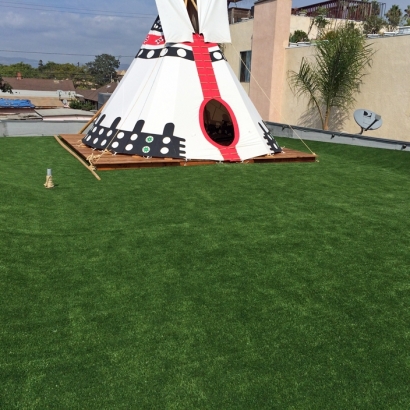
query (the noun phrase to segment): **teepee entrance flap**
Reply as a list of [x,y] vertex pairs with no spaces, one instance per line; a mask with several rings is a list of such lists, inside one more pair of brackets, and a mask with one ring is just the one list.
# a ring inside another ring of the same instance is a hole
[[228,11],[226,3],[224,0],[202,0],[198,2],[199,28],[201,34],[203,34],[206,42],[223,43],[231,43],[231,39],[228,20]]
[[168,43],[192,42],[192,35],[195,31],[190,20],[183,0],[156,0],[156,2],[165,38]]
[[[228,12],[225,0],[199,0],[192,2],[194,0],[189,0],[186,7],[184,0],[156,0],[157,6],[161,20],[165,38],[168,43],[188,42],[192,42],[192,34],[195,32],[203,34],[205,42],[222,43],[230,43],[231,41],[228,19]],[[192,18],[196,21],[192,22],[189,16],[189,10],[191,10]],[[199,24],[199,28],[195,29],[194,25],[196,28]]]

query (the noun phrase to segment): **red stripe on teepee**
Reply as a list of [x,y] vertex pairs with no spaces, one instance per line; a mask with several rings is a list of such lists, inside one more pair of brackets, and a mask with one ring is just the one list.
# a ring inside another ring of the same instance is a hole
[[[239,128],[234,114],[231,108],[226,102],[222,100],[213,67],[209,52],[209,48],[217,46],[215,43],[205,43],[202,35],[194,34],[193,37],[193,43],[185,43],[192,47],[194,58],[196,65],[198,74],[200,81],[204,99],[200,109],[200,123],[202,131],[206,139],[213,145],[218,148],[225,161],[241,161],[235,146],[239,138]],[[212,99],[216,100],[226,107],[232,119],[235,132],[235,138],[233,142],[230,146],[225,147],[218,144],[209,137],[205,129],[203,116],[205,105]]]
[[219,90],[213,68],[212,63],[209,52],[209,48],[217,45],[218,44],[209,43],[205,44],[202,36],[195,33],[193,37],[194,41],[193,44],[191,44],[198,73],[200,80],[203,93],[204,99],[208,100],[216,98],[221,98]]
[[163,36],[159,36],[150,34],[148,34],[143,44],[144,45],[158,46],[159,45],[165,44],[165,39]]

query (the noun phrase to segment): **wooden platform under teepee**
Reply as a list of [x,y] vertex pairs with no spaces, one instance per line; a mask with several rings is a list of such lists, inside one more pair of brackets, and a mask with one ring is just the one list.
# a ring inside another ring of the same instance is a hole
[[[129,155],[119,154],[115,155],[108,151],[104,151],[94,150],[82,143],[83,134],[59,134],[59,139],[97,170],[109,170],[168,166],[183,166],[206,165],[217,164],[219,161],[205,160],[187,160],[167,158],[148,158],[135,155]],[[283,162],[313,162],[317,159],[315,155],[285,148],[282,153],[257,157],[246,160],[245,163]]]

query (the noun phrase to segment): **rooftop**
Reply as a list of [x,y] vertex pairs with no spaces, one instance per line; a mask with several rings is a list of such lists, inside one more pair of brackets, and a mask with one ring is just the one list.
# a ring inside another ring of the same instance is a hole
[[87,116],[91,117],[95,114],[92,112],[83,110],[66,108],[59,108],[55,109],[39,109],[35,110],[37,114],[38,114],[42,117],[51,117],[72,116]]
[[[64,107],[63,103],[59,98],[55,97],[31,97],[25,99],[29,100],[35,107],[39,108],[58,107]],[[8,94],[6,98],[2,98],[4,99],[11,100],[22,100],[21,96],[19,97],[14,96]]]
[[117,87],[119,83],[110,83],[110,84],[103,86],[98,89],[95,90],[79,89],[76,90],[76,94],[83,97],[87,100],[98,102],[98,95],[101,93],[113,93]]
[[59,80],[47,79],[27,78],[23,78],[19,79],[15,77],[3,77],[3,80],[11,85],[13,89],[20,90],[50,91],[76,91],[72,80]]
[[22,99],[10,99],[0,98],[0,108],[33,108],[36,106],[32,104],[30,100]]

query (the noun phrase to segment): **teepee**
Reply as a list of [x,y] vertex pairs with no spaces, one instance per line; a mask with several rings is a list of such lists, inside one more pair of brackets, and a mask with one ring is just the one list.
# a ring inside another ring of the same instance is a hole
[[230,161],[240,161],[262,155],[278,153],[282,151],[272,136],[221,52],[218,43],[230,42],[226,0],[156,0],[159,15],[129,69],[83,141],[86,145],[99,150],[108,150],[114,153],[145,156],[203,160]]

